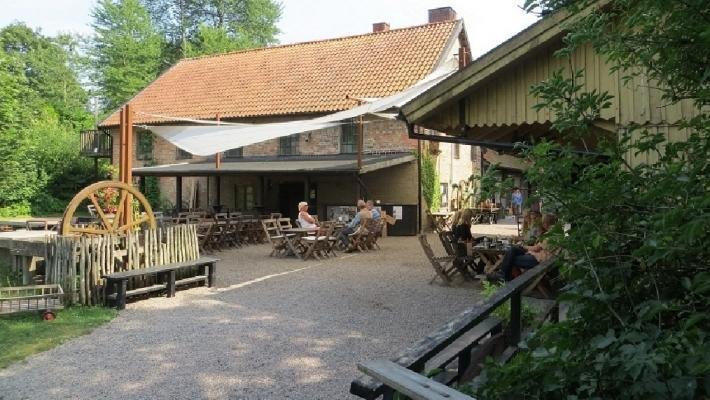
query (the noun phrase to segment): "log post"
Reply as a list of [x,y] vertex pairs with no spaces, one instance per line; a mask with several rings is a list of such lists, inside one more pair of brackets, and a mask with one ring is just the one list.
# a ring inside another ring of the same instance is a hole
[[176,209],[178,213],[182,211],[182,177],[180,176],[176,176]]
[[510,301],[511,310],[510,319],[510,341],[512,345],[517,345],[521,338],[522,321],[521,318],[521,291],[517,291],[511,296]]

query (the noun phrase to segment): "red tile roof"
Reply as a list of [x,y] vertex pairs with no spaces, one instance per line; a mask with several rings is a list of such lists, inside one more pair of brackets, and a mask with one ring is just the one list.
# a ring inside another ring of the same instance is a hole
[[[333,112],[354,107],[357,103],[351,98],[383,97],[403,90],[424,77],[436,67],[460,28],[459,20],[348,37],[264,48],[182,60],[166,71],[132,99],[130,103],[136,113],[134,121],[138,123],[166,122],[166,119],[140,114],[145,113],[184,118],[214,119],[218,112],[221,118],[237,118]],[[113,112],[100,126],[118,125],[118,112]]]

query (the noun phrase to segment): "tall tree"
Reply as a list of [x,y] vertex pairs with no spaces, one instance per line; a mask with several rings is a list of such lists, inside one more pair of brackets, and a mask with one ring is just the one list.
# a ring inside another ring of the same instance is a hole
[[163,65],[162,58],[164,39],[155,29],[148,13],[139,0],[100,0],[92,14],[95,33],[91,50],[94,68],[94,79],[100,91],[99,95],[104,111],[114,110],[143,88],[155,78]]
[[60,119],[64,122],[68,122],[76,128],[88,127],[90,123],[90,115],[86,110],[88,98],[87,93],[77,80],[77,71],[72,68],[72,63],[76,62],[79,57],[75,50],[76,42],[72,37],[66,35],[55,38],[46,37],[19,22],[7,26],[0,31],[0,45],[8,57],[14,59],[17,66],[25,77],[30,89],[29,93],[36,93],[50,104],[59,115]]
[[165,33],[169,42],[168,52],[173,60],[188,56],[264,46],[275,43],[278,30],[276,23],[281,15],[281,4],[273,0],[143,0],[159,29]]

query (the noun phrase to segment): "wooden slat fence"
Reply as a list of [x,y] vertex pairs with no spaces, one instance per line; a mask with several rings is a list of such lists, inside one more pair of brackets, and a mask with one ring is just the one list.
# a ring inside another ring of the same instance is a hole
[[[198,246],[196,225],[177,225],[173,226],[139,232],[132,232],[125,235],[77,236],[52,236],[47,239],[45,262],[46,268],[46,283],[61,284],[65,294],[65,302],[87,305],[97,305],[102,303],[104,282],[101,276],[121,271],[140,269],[155,266],[198,259],[200,255]],[[135,280],[131,285],[141,285],[149,282]]]

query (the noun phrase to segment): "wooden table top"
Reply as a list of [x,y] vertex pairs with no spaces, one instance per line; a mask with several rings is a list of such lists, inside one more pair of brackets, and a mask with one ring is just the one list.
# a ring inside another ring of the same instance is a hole
[[282,229],[283,232],[294,233],[309,233],[318,231],[319,227],[316,227],[312,228],[290,228]]

